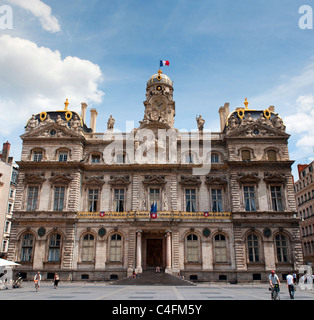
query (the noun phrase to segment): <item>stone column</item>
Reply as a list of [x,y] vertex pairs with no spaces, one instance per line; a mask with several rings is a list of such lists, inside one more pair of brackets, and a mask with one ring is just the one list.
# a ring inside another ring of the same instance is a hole
[[142,238],[141,233],[142,235],[142,230],[138,230],[136,231],[137,235],[137,252],[136,269],[136,273],[142,273],[143,269],[142,271]]
[[172,263],[171,246],[171,231],[167,230],[166,233],[166,267],[165,272],[167,273],[171,273],[172,267]]

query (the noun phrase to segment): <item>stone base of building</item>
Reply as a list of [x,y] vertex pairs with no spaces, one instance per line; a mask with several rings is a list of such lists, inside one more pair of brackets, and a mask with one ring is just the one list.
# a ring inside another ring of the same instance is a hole
[[[210,271],[196,271],[191,270],[175,272],[170,272],[167,269],[167,273],[173,274],[175,276],[179,274],[187,280],[195,282],[218,282],[234,284],[241,283],[264,282],[268,282],[269,272],[264,270],[258,271],[239,271],[237,272],[228,270]],[[54,270],[41,270],[42,277],[42,281],[52,281],[56,272],[57,272],[60,277],[61,281],[90,281],[105,282],[118,280],[131,277],[132,273],[128,272],[128,270],[123,270],[101,270],[97,271],[85,270],[74,271]],[[24,280],[32,281],[36,271],[26,269],[20,270],[16,269],[15,272],[20,271]],[[288,273],[288,271],[276,272],[282,282]]]

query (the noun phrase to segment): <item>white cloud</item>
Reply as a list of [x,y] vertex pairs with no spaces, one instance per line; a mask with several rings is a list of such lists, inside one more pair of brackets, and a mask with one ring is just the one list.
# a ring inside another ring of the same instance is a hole
[[44,30],[53,33],[59,32],[61,29],[58,20],[55,16],[52,15],[52,8],[40,0],[7,0],[11,3],[26,10],[31,12],[34,16],[38,18]]
[[81,102],[99,104],[102,100],[104,93],[99,89],[99,85],[103,78],[101,70],[99,66],[89,61],[69,56],[63,59],[59,51],[53,51],[45,47],[39,47],[33,42],[20,38],[15,38],[8,35],[4,35],[0,37],[0,63],[1,67],[0,80],[0,120],[1,124],[0,129],[0,134],[7,135],[22,128],[33,113],[37,113],[42,111],[59,110],[64,108],[64,102],[67,97],[69,100],[69,109],[79,111]]
[[295,113],[286,117],[285,120],[287,126],[292,134],[297,134],[298,136],[296,145],[299,149],[300,154],[305,155],[313,154],[314,142],[314,127],[313,123],[314,115],[314,97],[311,93],[307,95],[298,97],[296,104]]
[[[296,75],[282,77],[281,83],[261,95],[251,99],[251,104],[253,108],[257,107],[266,108],[270,105],[275,105],[275,112],[278,112],[285,122],[287,133],[292,135],[289,142],[290,156],[298,162],[310,157],[313,156],[314,146],[314,127],[313,123],[314,115],[314,97],[313,93],[314,81],[314,62],[310,62]],[[291,144],[292,138],[295,142],[295,144]]]

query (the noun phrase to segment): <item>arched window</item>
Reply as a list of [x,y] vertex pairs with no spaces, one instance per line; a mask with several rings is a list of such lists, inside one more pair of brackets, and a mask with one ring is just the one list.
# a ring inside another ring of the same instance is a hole
[[110,239],[110,253],[109,255],[110,261],[114,262],[118,262],[122,261],[122,242],[121,235],[116,233],[117,234],[113,234]]
[[83,237],[82,248],[82,254],[81,258],[82,262],[90,262],[94,261],[94,236],[91,234],[87,234]]
[[215,236],[215,244],[214,249],[215,247],[215,262],[218,263],[223,263],[227,262],[227,250],[226,239],[224,235],[220,234],[219,234]]
[[220,155],[216,153],[212,153],[211,156],[211,163],[219,163],[220,161],[219,156]]
[[34,236],[30,233],[28,233],[24,235],[22,240],[21,255],[21,262],[31,262],[32,260],[33,254]]
[[253,234],[249,234],[247,238],[248,254],[249,262],[260,262],[260,258],[259,239],[256,235]]
[[48,261],[51,262],[56,262],[60,261],[61,242],[61,235],[57,233],[53,233],[49,238],[48,258]]
[[242,161],[247,161],[251,160],[251,154],[250,150],[243,150],[242,149],[241,154]]
[[288,249],[287,240],[285,236],[281,234],[280,234],[275,237],[276,250],[277,258],[278,263],[279,262],[287,262],[288,260]]
[[199,248],[198,237],[194,234],[190,234],[187,236],[186,251],[186,258],[187,262],[198,262],[199,260]]
[[278,160],[276,158],[276,151],[272,150],[268,150],[267,153],[267,157],[268,161],[274,161]]

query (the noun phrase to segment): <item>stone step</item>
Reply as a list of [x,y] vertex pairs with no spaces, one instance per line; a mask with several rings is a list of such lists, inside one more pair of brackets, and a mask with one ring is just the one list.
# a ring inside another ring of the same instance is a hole
[[131,277],[115,281],[110,284],[115,285],[150,285],[173,286],[195,286],[195,284],[187,280],[179,278],[180,277],[176,276],[166,273],[162,271],[159,273],[154,272],[156,271],[151,270],[147,270],[142,273],[137,275],[135,279]]

